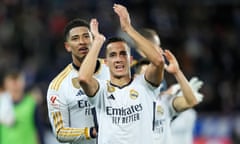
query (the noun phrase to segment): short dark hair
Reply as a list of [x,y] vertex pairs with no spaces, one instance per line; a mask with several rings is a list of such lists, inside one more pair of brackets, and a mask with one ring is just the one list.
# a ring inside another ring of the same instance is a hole
[[74,19],[67,23],[67,24],[64,29],[64,41],[67,41],[67,37],[69,36],[69,31],[74,28],[77,27],[82,27],[80,26],[87,27],[89,29],[90,29],[90,25],[89,24],[86,20],[78,18],[76,18]]
[[21,70],[16,68],[10,68],[5,71],[6,73],[5,74],[5,78],[17,79],[22,76],[23,76],[23,74]]
[[[127,41],[123,38],[119,37],[111,37],[109,38],[105,41],[104,46],[106,48],[105,51],[105,56],[107,53],[107,47],[110,43],[117,42],[123,42],[127,44],[128,45]],[[129,49],[129,51],[130,51],[130,50]]]
[[111,43],[116,42],[123,42],[127,43],[128,42],[124,39],[120,37],[110,37],[112,38],[108,38],[105,42],[105,46],[106,46]]

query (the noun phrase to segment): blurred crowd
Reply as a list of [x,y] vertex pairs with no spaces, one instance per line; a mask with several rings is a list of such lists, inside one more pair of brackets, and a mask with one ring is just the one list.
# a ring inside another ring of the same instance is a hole
[[[71,61],[70,55],[65,50],[62,37],[63,29],[68,20],[78,17],[88,20],[93,17],[98,18],[100,25],[100,31],[107,37],[119,34],[119,25],[117,19],[112,10],[113,3],[120,3],[127,6],[131,15],[133,25],[137,28],[147,27],[156,29],[161,38],[162,48],[170,49],[174,53],[181,64],[181,68],[188,78],[193,76],[197,76],[205,82],[202,91],[204,95],[204,100],[200,105],[196,107],[199,113],[214,112],[223,115],[234,114],[240,110],[240,71],[239,65],[240,59],[240,2],[232,0],[225,0],[219,1],[215,0],[203,1],[197,0],[193,1],[173,0],[128,0],[124,1],[102,0],[100,1],[94,0],[2,0],[0,2],[0,68],[7,67],[12,67],[20,69],[24,72],[26,79],[26,88],[38,87],[42,92],[43,99],[41,112],[47,117],[42,119],[48,124],[47,112],[45,102],[47,86],[52,78],[64,67]],[[166,75],[168,84],[175,83],[171,78]],[[138,54],[133,51],[133,55],[137,60]],[[103,58],[103,51],[101,55]]]

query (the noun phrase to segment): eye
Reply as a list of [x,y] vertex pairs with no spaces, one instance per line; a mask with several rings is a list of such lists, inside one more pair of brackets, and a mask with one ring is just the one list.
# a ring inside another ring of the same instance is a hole
[[83,37],[86,38],[90,38],[90,35],[88,34],[84,34]]
[[110,52],[109,57],[113,57],[116,56],[116,53],[111,53]]
[[79,38],[72,38],[72,40],[77,40]]
[[122,51],[121,50],[120,55],[125,56],[127,55],[127,52],[126,51]]
[[73,41],[75,41],[79,39],[79,37],[78,36],[74,36],[70,39]]

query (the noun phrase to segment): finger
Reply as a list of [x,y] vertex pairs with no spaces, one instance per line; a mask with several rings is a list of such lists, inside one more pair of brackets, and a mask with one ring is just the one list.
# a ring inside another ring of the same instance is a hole
[[200,78],[196,77],[192,77],[190,81],[188,82],[192,85],[201,86],[203,83],[204,82],[198,79]]
[[174,60],[175,57],[173,55],[169,50],[165,49],[164,51],[164,55],[165,55],[168,61]]
[[121,13],[120,9],[121,10],[119,5],[118,4],[114,4],[113,8],[115,13],[117,13],[118,17],[119,16],[121,15],[120,11]]
[[195,85],[196,88],[199,89],[202,87],[203,83],[202,81],[198,81]]
[[194,83],[190,83],[190,85],[192,88],[193,89],[195,90],[193,91],[200,91],[198,90],[202,87],[203,83],[203,82],[198,80],[198,81]]
[[198,92],[194,92],[194,95],[197,100],[198,103],[202,102],[203,98],[204,98],[203,94]]
[[190,81],[188,82],[192,84],[193,84],[197,82],[198,80],[198,78],[196,77],[192,77]]
[[169,66],[165,63],[164,65],[164,69],[167,69],[168,67]]
[[91,32],[95,35],[99,33],[98,30],[98,26],[99,24],[96,18],[92,18],[94,19],[91,19],[90,26]]

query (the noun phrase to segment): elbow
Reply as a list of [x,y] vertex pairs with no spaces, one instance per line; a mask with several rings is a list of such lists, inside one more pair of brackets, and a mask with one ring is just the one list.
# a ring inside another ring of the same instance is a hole
[[79,76],[78,79],[80,84],[86,84],[88,81],[88,79],[84,76]]
[[164,65],[164,60],[162,56],[158,56],[160,57],[157,57],[153,63],[154,65],[158,67],[162,67],[163,69]]
[[191,108],[197,105],[198,103],[197,99],[194,98],[189,104],[190,109]]
[[58,142],[63,143],[69,142],[67,141],[66,141],[60,137],[57,136],[56,138]]
[[55,136],[58,142],[62,143],[67,142],[65,140],[61,135],[61,128],[57,131],[55,131]]
[[66,130],[64,128],[60,128],[59,130],[55,132],[56,138],[58,142],[62,143],[73,142],[73,139],[70,138],[66,136],[66,132],[63,132]]

